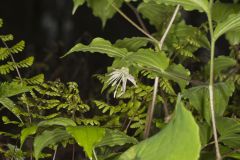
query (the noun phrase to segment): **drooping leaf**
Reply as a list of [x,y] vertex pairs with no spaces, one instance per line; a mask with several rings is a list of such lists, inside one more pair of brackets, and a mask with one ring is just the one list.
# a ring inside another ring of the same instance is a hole
[[203,148],[206,144],[208,144],[209,141],[212,136],[212,131],[210,126],[205,122],[204,123],[200,123],[198,124],[200,133],[201,144]]
[[226,19],[220,23],[218,23],[214,31],[214,39],[216,40],[221,36],[226,33],[230,31],[238,30],[240,27],[240,13],[238,14],[232,14]]
[[85,0],[73,0],[74,6],[73,7],[72,14],[74,14],[76,12],[77,8],[84,4],[85,2]]
[[17,105],[16,107],[16,105],[11,99],[7,98],[0,98],[0,104],[1,104],[11,112],[22,122],[23,122],[20,116],[20,111],[21,113],[20,109],[20,107],[19,109]]
[[6,83],[1,83],[0,86],[0,97],[3,98],[11,97],[12,96],[26,92],[31,90],[31,87],[27,86],[26,85],[15,82],[8,83],[4,82]]
[[127,51],[125,48],[120,48],[122,49],[112,46],[112,44],[110,42],[101,38],[96,38],[88,45],[84,45],[80,43],[75,45],[71,50],[67,52],[64,56],[66,56],[75,52],[84,52],[99,53],[106,54],[110,57],[122,57],[126,56],[128,52]]
[[[225,71],[229,68],[235,66],[237,62],[236,61],[235,59],[225,56],[218,56],[218,57],[214,59],[214,75],[216,76],[220,75],[223,71]],[[210,61],[206,67],[205,66],[206,77],[210,76],[209,75],[210,67]]]
[[122,132],[118,131],[119,130],[114,130],[106,129],[106,133],[105,135],[99,143],[97,143],[96,147],[107,146],[112,146],[128,144],[136,144],[139,142],[133,137],[131,137]]
[[166,70],[167,71],[163,71],[159,74],[162,76],[170,80],[172,80],[177,83],[180,87],[182,91],[189,83],[190,79],[190,71],[182,66],[181,64],[173,64],[169,66]]
[[47,130],[45,131],[41,134],[35,137],[34,142],[34,157],[38,160],[42,150],[46,147],[50,145],[53,145],[62,141],[65,140],[69,139],[71,136],[65,131],[67,130],[56,128],[58,129],[56,129],[49,131]]
[[145,37],[132,37],[130,38],[126,38],[115,41],[117,42],[113,45],[116,47],[121,48],[125,48],[129,51],[135,52],[142,47],[144,47],[148,44],[149,40],[150,42],[151,40]]
[[223,117],[219,117],[216,119],[217,129],[220,135],[219,140],[220,141],[224,143],[226,145],[230,147],[239,147],[240,145],[240,124],[239,120],[233,119],[234,118]]
[[20,140],[21,144],[21,148],[23,144],[28,136],[33,135],[36,133],[38,127],[34,125],[23,129],[22,128]]
[[76,141],[77,141],[78,145],[84,148],[84,150],[89,158],[91,159],[92,157],[92,152],[95,146],[101,141],[105,134],[105,129],[103,128],[91,126],[86,126],[82,127],[67,127],[67,132],[72,136],[73,136]]
[[138,7],[139,14],[140,13],[142,14],[144,18],[148,19],[150,23],[151,24],[156,27],[156,29],[160,30],[163,27],[169,22],[172,15],[174,11],[174,7],[170,6],[166,6],[163,4],[159,4],[153,1],[146,3],[142,2]]
[[37,125],[40,126],[47,126],[58,125],[67,127],[68,126],[76,126],[76,123],[72,120],[68,118],[58,117],[60,118],[55,118],[48,120],[42,121]]
[[113,4],[118,8],[120,8],[123,2],[123,0],[116,0],[118,1],[112,0],[87,0],[88,5],[91,9],[92,7],[93,13],[95,16],[100,18],[102,22],[102,26],[104,27],[106,23],[107,20],[113,17],[116,12],[116,11],[111,5],[111,3],[115,3]]
[[160,4],[162,3],[170,5],[177,5],[179,4],[183,6],[185,10],[191,11],[192,10],[197,10],[201,12],[203,11],[207,13],[209,13],[209,4],[207,0],[143,0],[146,2],[154,1]]
[[[183,96],[184,96],[189,99],[189,100],[192,105],[205,119],[210,125],[211,117],[210,108],[209,91],[209,87],[206,85],[202,85],[200,86],[194,87],[184,91]],[[223,83],[218,83],[214,85],[214,93],[215,105],[214,103],[215,108],[215,112],[216,116],[222,116],[228,104],[228,102],[230,97],[233,93],[235,88],[233,83],[231,82],[221,82]]]
[[134,63],[135,63],[140,66],[148,68],[152,68],[160,71],[164,70],[168,67],[169,63],[169,59],[166,56],[164,52],[156,52],[150,49],[140,49],[140,50],[127,56],[126,59]]
[[121,155],[118,160],[137,160],[135,159],[144,160],[197,160],[199,157],[201,145],[199,135],[199,130],[197,125],[192,115],[184,106],[179,97],[177,101],[175,112],[174,116],[170,123],[161,131],[157,134],[150,138],[141,142],[138,144],[132,147]]

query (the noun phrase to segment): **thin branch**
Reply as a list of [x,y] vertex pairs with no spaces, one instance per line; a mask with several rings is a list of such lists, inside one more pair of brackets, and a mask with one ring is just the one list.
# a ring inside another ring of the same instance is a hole
[[98,160],[97,155],[95,149],[93,149],[93,152],[95,160]]
[[151,35],[144,30],[140,27],[134,22],[126,15],[118,8],[112,3],[112,7],[125,19],[131,24],[138,30],[141,32],[146,36],[151,39],[151,40],[157,44],[158,42],[158,40],[156,39]]
[[[218,141],[218,138],[216,126],[215,114],[214,107],[215,103],[214,102],[214,65],[215,47],[214,30],[213,31],[212,17],[211,13],[208,13],[207,15],[209,24],[209,28],[211,37],[211,51],[210,68],[210,73],[209,90],[210,104],[211,118],[212,122],[212,126],[214,138],[215,146],[216,156],[216,160],[221,160],[222,158],[220,152]],[[213,1],[214,0],[210,0],[210,10],[212,9]]]
[[133,5],[129,3],[126,3],[129,8],[133,11],[137,19],[143,30],[149,34],[149,32],[142,19],[139,13]]
[[[153,96],[151,105],[148,109],[148,114],[146,120],[146,124],[144,134],[144,138],[150,137],[149,136],[151,126],[152,120],[153,115],[156,102],[157,93],[158,89],[158,85],[159,79],[157,76],[155,79],[154,85]],[[162,47],[167,35],[168,34],[173,23],[175,19],[180,8],[180,5],[177,5],[173,14],[166,30],[159,43],[158,44],[159,49],[162,50]]]
[[57,152],[57,147],[54,152],[53,159],[51,160],[55,160]]

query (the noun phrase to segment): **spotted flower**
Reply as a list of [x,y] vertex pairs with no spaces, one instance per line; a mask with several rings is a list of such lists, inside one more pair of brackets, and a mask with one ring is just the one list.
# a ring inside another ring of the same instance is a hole
[[[125,67],[120,68],[122,69],[114,69],[114,71],[109,74],[110,77],[107,82],[109,84],[107,85],[115,86],[114,94],[114,98],[117,97],[119,97],[125,93],[126,89],[126,85],[128,80],[133,84],[135,85],[133,86],[137,86],[136,83],[135,79],[134,78],[130,73],[129,75],[129,69]],[[119,94],[117,96],[118,87],[119,89],[120,83],[121,85],[121,89]]]

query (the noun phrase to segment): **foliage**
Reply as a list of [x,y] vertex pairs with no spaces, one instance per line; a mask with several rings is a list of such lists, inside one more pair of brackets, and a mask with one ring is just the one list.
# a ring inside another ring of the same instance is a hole
[[[25,42],[21,41],[9,48],[7,42],[13,40],[13,35],[0,35],[3,46],[0,47],[0,73],[2,80],[0,84],[0,103],[17,117],[17,120],[5,116],[1,117],[5,125],[14,125],[17,129],[13,131],[1,131],[0,135],[11,138],[16,143],[20,137],[20,145],[4,144],[0,151],[7,159],[16,159],[33,158],[38,159],[56,155],[58,147],[67,147],[74,151],[71,147],[76,143],[83,149],[85,156],[91,159],[150,159],[162,159],[171,160],[184,159],[188,160],[232,158],[239,159],[240,133],[239,128],[240,108],[239,93],[240,85],[239,60],[240,6],[235,1],[231,3],[224,3],[219,1],[195,0],[142,0],[138,1],[130,0],[73,0],[73,14],[84,4],[91,8],[93,15],[100,18],[104,27],[109,19],[118,13],[146,36],[128,37],[111,42],[103,38],[97,37],[92,40],[90,44],[79,43],[74,45],[63,57],[70,56],[75,53],[88,54],[94,54],[98,53],[106,55],[113,60],[112,65],[107,68],[107,72],[95,76],[103,85],[101,93],[106,96],[103,100],[95,98],[85,101],[80,96],[77,82],[69,82],[63,83],[59,80],[51,81],[44,81],[44,75],[42,74],[29,78],[22,77],[19,69],[31,67],[34,57],[26,58],[18,62],[12,57],[24,50]],[[185,20],[183,15],[178,10],[180,5],[186,12],[196,10],[207,17],[207,21],[198,27],[189,25]],[[225,38],[229,43],[230,53],[225,53],[225,55],[215,54],[216,41],[220,38]],[[141,26],[139,26],[120,10],[123,4],[127,4],[134,11]],[[148,23],[154,27],[153,33],[149,32],[143,22]],[[147,138],[147,128],[150,128],[151,137]],[[210,56],[203,57],[203,52],[210,52]],[[17,78],[11,77],[14,70],[17,74]],[[49,154],[52,148],[54,151],[54,155]],[[3,24],[0,19],[0,28]],[[128,84],[129,80],[133,85]]]

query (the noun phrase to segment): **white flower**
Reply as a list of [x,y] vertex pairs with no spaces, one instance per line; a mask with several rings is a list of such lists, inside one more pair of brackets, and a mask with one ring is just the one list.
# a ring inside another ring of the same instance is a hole
[[127,80],[128,80],[133,84],[135,85],[133,86],[137,86],[136,83],[135,79],[134,78],[130,73],[129,75],[129,69],[125,67],[120,68],[122,69],[114,69],[114,71],[108,75],[110,76],[110,77],[107,82],[109,86],[111,84],[112,86],[116,86],[115,89],[114,94],[114,98],[116,97],[117,91],[120,84],[122,85],[120,94],[117,95],[117,97],[119,97],[125,93],[126,89]]

